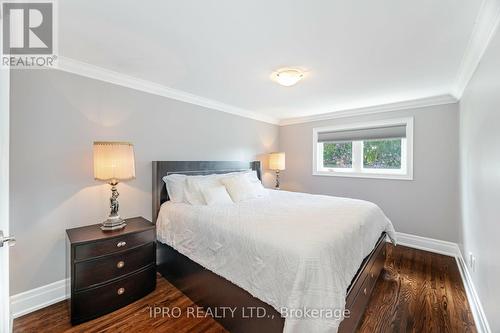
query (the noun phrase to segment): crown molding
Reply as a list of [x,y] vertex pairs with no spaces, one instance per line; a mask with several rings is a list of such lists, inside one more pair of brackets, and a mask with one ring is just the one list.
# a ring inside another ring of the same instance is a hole
[[223,103],[162,85],[97,66],[67,57],[59,56],[56,69],[66,72],[98,80],[144,92],[204,107],[211,109],[236,115],[247,118],[281,126],[305,122],[331,119],[368,114],[412,108],[434,105],[453,103],[458,102],[455,98],[449,95],[442,95],[414,100],[372,106],[361,108],[345,110],[339,110],[334,112],[304,117],[292,118],[279,120],[279,119]]
[[457,99],[461,99],[462,96],[467,86],[478,66],[487,48],[499,25],[500,19],[500,0],[483,0],[475,22],[474,28],[463,56],[455,82],[452,93]]
[[333,119],[349,117],[366,115],[378,113],[396,111],[408,109],[425,107],[438,105],[458,103],[458,101],[454,96],[446,94],[423,98],[398,102],[353,109],[345,109],[327,113],[308,116],[284,119],[279,122],[280,126],[290,125],[309,122],[328,120]]
[[153,82],[124,74],[73,59],[61,56],[58,59],[56,69],[75,74],[160,96],[236,115],[243,117],[268,123],[283,126],[301,123],[364,115],[437,105],[456,103],[460,100],[468,83],[471,79],[500,23],[500,0],[483,0],[475,22],[474,29],[470,38],[459,68],[455,81],[450,90],[450,94],[438,95],[417,99],[350,109],[341,109],[326,113],[308,116],[280,119],[256,112],[238,107],[172,88]]
[[70,58],[59,56],[56,69],[59,70],[94,79],[160,96],[200,106],[207,108],[232,114],[272,124],[279,124],[278,119],[213,100],[183,91],[174,89],[163,85],[146,80],[141,79],[100,67]]

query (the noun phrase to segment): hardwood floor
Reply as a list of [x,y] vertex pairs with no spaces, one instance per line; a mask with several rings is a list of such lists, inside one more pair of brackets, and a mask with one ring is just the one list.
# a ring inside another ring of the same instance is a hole
[[401,246],[395,247],[387,244],[387,256],[384,270],[378,280],[358,330],[360,332],[477,332],[461,279],[457,264],[454,258]]
[[[83,332],[87,333],[96,332],[125,332],[129,333],[142,332],[207,332],[214,333],[227,332],[224,328],[212,318],[200,316],[187,316],[187,308],[197,307],[193,302],[158,274],[156,290],[147,296],[121,309],[88,322],[71,327],[68,301],[60,302],[14,320],[13,332],[32,333],[48,332],[52,333],[65,332]],[[178,314],[152,315],[152,307],[167,307],[171,308],[178,307],[182,314],[179,318],[173,318]]]
[[[376,285],[362,322],[357,333],[390,332],[476,332],[471,312],[460,277],[457,265],[453,258],[400,246],[394,247],[388,244],[388,252],[384,270]],[[193,302],[159,275],[157,289],[152,294],[124,308],[89,322],[72,327],[70,323],[67,302],[61,302],[14,320],[14,332],[138,332],[225,332],[224,328],[208,316],[204,318],[187,315],[188,308],[196,306]],[[166,315],[151,316],[151,306],[175,308],[179,306],[181,313],[179,319]]]

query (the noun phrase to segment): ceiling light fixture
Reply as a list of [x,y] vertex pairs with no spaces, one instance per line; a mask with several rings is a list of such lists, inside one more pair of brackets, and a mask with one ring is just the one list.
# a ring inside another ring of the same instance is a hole
[[299,82],[303,77],[304,75],[302,71],[298,69],[292,69],[288,68],[286,69],[281,69],[273,73],[274,80],[280,84],[280,85],[287,86],[287,87],[292,86]]

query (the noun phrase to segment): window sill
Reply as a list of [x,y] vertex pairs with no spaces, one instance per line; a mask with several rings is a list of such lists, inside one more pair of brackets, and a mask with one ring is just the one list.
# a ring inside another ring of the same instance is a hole
[[409,174],[394,174],[372,173],[348,172],[344,172],[322,171],[315,171],[311,174],[314,176],[326,176],[339,177],[362,178],[381,179],[404,180],[413,180],[413,175]]

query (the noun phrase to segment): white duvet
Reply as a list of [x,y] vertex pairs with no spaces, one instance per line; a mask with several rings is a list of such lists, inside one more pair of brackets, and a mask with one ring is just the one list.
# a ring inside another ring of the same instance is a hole
[[188,204],[167,202],[162,205],[157,222],[157,232],[158,240],[170,246],[199,264],[239,286],[285,315],[284,332],[336,332],[341,319],[338,315],[344,311],[347,288],[365,258],[371,251],[384,230],[394,242],[395,236],[392,224],[377,205],[370,202],[345,198],[281,191],[269,190],[269,197],[240,203],[215,206],[193,206]]

